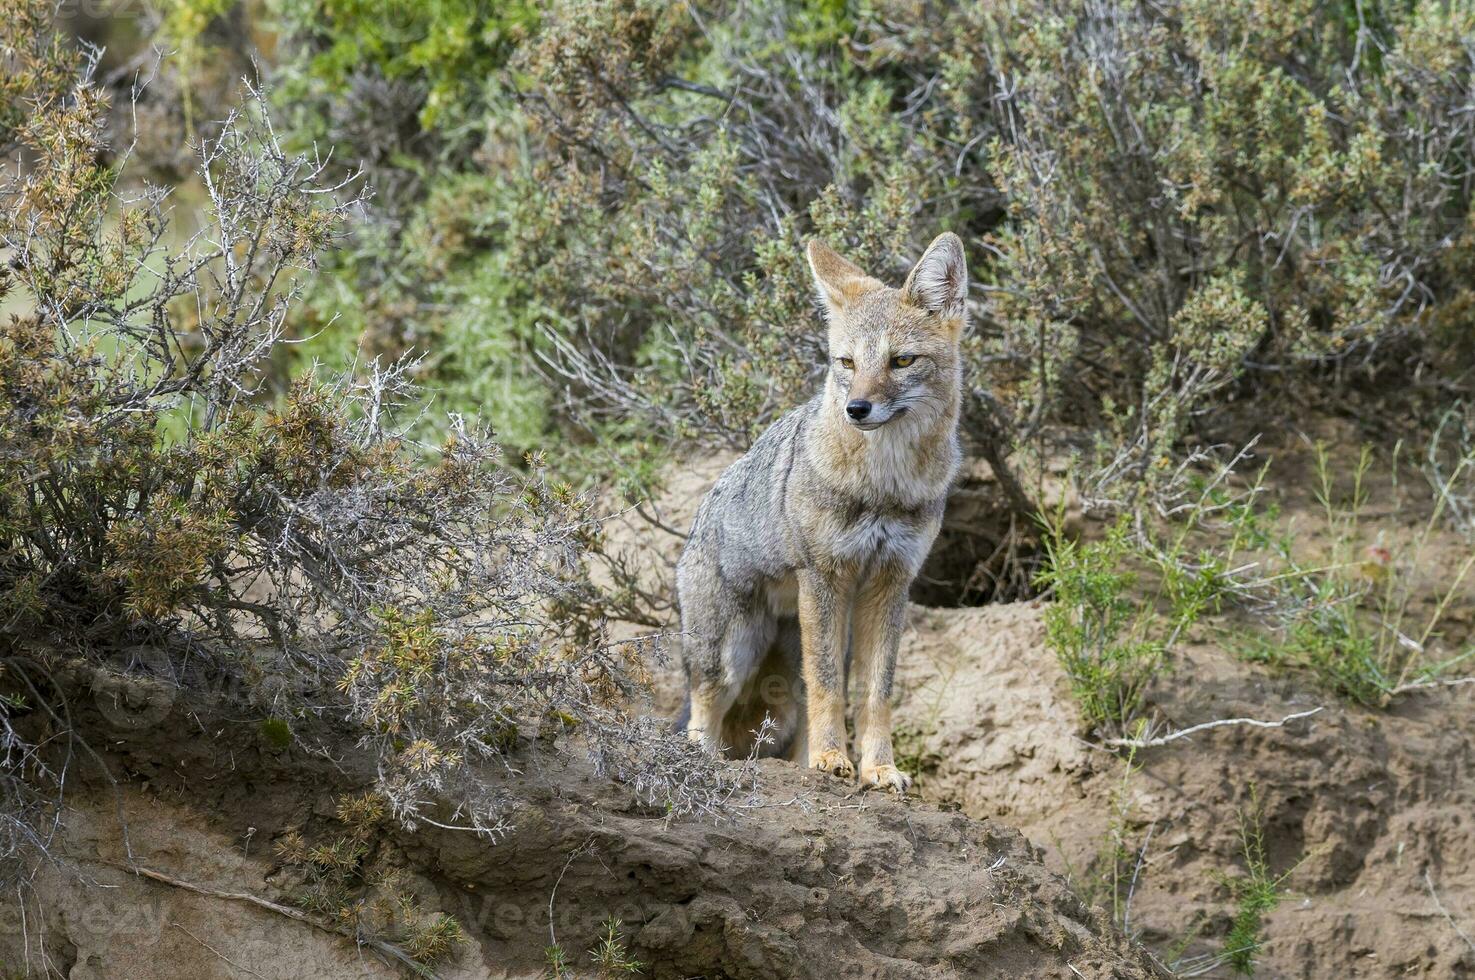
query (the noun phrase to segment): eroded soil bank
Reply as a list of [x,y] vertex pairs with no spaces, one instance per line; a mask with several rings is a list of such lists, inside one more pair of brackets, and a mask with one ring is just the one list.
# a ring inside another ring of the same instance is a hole
[[[1042,862],[1041,851],[1004,821],[972,818],[955,807],[858,793],[850,785],[774,760],[758,764],[758,790],[720,819],[672,819],[534,738],[517,749],[508,833],[496,844],[466,833],[426,825],[411,833],[384,823],[354,860],[373,872],[359,877],[392,880],[395,900],[412,899],[419,916],[453,915],[466,940],[435,972],[444,977],[533,977],[547,974],[549,945],[562,947],[574,975],[592,975],[590,952],[608,921],[617,919],[627,956],[640,963],[642,976],[731,977],[1148,977],[1163,975],[1144,950],[1127,939]],[[9,903],[0,919],[0,962],[21,976],[88,977],[389,977],[407,970],[374,936],[346,936],[332,913],[391,894],[389,885],[351,889],[323,908],[312,869],[286,855],[299,837],[308,847],[333,847],[348,833],[340,805],[373,782],[368,762],[333,731],[294,731],[263,723],[246,710],[186,701],[175,690],[59,667],[53,675],[73,726],[92,750],[75,753],[63,826],[52,846],[53,860],[38,865],[31,890]],[[669,665],[658,673],[662,699],[674,693]]]
[[[373,861],[398,870],[425,910],[449,913],[464,925],[468,942],[437,972],[446,977],[529,977],[546,971],[545,947],[556,941],[582,969],[605,921],[617,917],[631,954],[652,977],[1140,977],[1161,975],[1155,961],[1206,964],[1223,949],[1235,903],[1229,882],[1243,873],[1242,816],[1259,803],[1268,863],[1289,894],[1267,918],[1257,977],[1475,977],[1475,803],[1475,686],[1420,692],[1383,711],[1352,706],[1298,673],[1274,675],[1233,655],[1231,636],[1184,646],[1149,695],[1161,723],[1175,729],[1223,718],[1275,719],[1320,706],[1319,714],[1278,728],[1223,727],[1138,753],[1130,776],[1120,757],[1086,741],[1063,673],[1045,643],[1042,600],[913,608],[899,664],[898,752],[920,775],[915,800],[855,795],[848,786],[775,760],[760,764],[762,804],[728,821],[669,821],[579,765],[555,765],[531,746],[511,833],[497,845],[436,828],[381,834]],[[197,892],[130,874],[117,811],[124,812],[133,862],[206,889],[292,905],[304,886],[302,871],[279,858],[274,844],[293,830],[320,841],[338,832],[334,801],[369,781],[347,751],[331,759],[276,741],[257,725],[172,705],[164,716],[117,721],[90,709],[79,712],[120,784],[119,795],[82,765],[57,864],[41,867],[32,898],[6,908],[0,955],[14,969],[64,977],[383,977],[402,970],[371,949],[244,900]],[[679,540],[630,513],[612,532],[652,592],[667,591]],[[662,524],[682,528],[727,460],[717,457],[687,470],[655,506]],[[952,514],[955,542],[988,525],[987,469],[974,467]],[[681,700],[681,675],[670,658],[652,663],[655,712],[673,712]],[[1130,881],[1113,900],[1099,859],[1114,840],[1129,847]]]
[[[1126,778],[1123,759],[1085,740],[1065,676],[1045,642],[1043,601],[948,607],[913,606],[899,661],[898,751],[920,772],[920,798],[1016,826],[1043,851],[1046,865],[1071,881],[1078,894],[1111,910],[1101,858],[1118,839],[1130,849],[1130,904],[1116,910],[1133,935],[1166,961],[1201,964],[1222,951],[1235,906],[1228,880],[1243,875],[1242,817],[1259,807],[1270,871],[1285,878],[1286,896],[1265,923],[1257,977],[1475,977],[1475,871],[1475,684],[1417,692],[1382,710],[1351,705],[1304,673],[1274,674],[1235,655],[1236,621],[1178,649],[1172,667],[1150,690],[1149,705],[1163,726],[1177,729],[1228,717],[1272,720],[1320,707],[1317,715],[1281,728],[1223,727],[1135,754],[1138,771]],[[681,528],[727,460],[714,459],[684,470],[660,505],[663,523]],[[957,538],[988,525],[990,474],[975,462],[948,511]],[[1275,462],[1287,482],[1282,517],[1308,529],[1318,524],[1306,459],[1285,455]],[[680,542],[635,520],[626,523],[632,553],[642,557],[656,588]],[[1424,517],[1392,508],[1374,516],[1362,530],[1372,539],[1420,525]],[[1426,552],[1451,569],[1469,549],[1457,536],[1436,531]],[[680,702],[680,671],[669,665],[657,670],[660,707],[667,711]],[[1444,624],[1454,633],[1471,629],[1458,610]],[[1203,975],[1230,976],[1223,965]]]
[[[669,820],[579,764],[554,765],[531,751],[518,759],[524,770],[508,836],[494,845],[465,833],[426,827],[412,834],[389,829],[371,841],[368,863],[394,870],[425,912],[447,912],[461,923],[468,941],[435,971],[446,978],[542,976],[547,945],[559,943],[577,976],[593,975],[588,954],[607,919],[618,918],[629,950],[648,977],[1041,977],[1159,977],[1150,959],[1042,865],[1038,850],[1011,826],[918,802],[852,794],[842,785],[774,760],[760,765],[762,800],[722,820]],[[362,781],[349,754],[334,761],[274,742],[259,726],[176,709],[143,730],[113,730],[104,758],[120,781],[116,791],[93,776],[72,800],[53,864],[43,866],[25,903],[12,903],[0,927],[0,957],[15,972],[64,977],[390,977],[405,973],[374,948],[289,916],[306,887],[301,869],[282,860],[276,846],[292,832],[319,843],[343,833],[336,801]],[[194,726],[195,737],[179,739],[179,726]]]

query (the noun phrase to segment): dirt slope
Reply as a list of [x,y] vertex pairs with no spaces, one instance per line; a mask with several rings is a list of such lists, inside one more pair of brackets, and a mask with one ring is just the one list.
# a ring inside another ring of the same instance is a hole
[[[1285,882],[1291,894],[1269,918],[1257,977],[1475,977],[1475,891],[1475,686],[1412,694],[1385,712],[1348,705],[1304,675],[1276,677],[1240,661],[1215,642],[1181,648],[1173,670],[1151,692],[1152,707],[1174,728],[1232,716],[1272,720],[1321,705],[1322,713],[1282,729],[1222,728],[1137,755],[1143,769],[1124,783],[1120,758],[1084,741],[1064,677],[1044,641],[1041,601],[958,608],[913,607],[899,665],[898,752],[923,771],[918,789],[924,798],[1017,826],[1044,851],[1046,863],[1095,900],[1109,901],[1092,882],[1092,862],[1105,848],[1114,820],[1124,825],[1123,840],[1144,857],[1130,905],[1128,928],[1163,957],[1198,964],[1222,950],[1234,903],[1224,879],[1244,868],[1239,816],[1250,808],[1252,786],[1263,807],[1266,848],[1274,873],[1294,870]],[[726,460],[709,460],[683,473],[662,506],[666,522],[681,528]],[[650,588],[661,589],[661,566],[679,551],[679,542],[633,519],[629,539],[651,568]],[[662,708],[680,703],[680,672],[669,665],[659,674]],[[971,483],[987,485],[986,466],[973,465]],[[1453,555],[1462,547],[1453,541],[1436,546]],[[1313,505],[1291,497],[1288,509]],[[1203,975],[1229,976],[1222,966]],[[965,520],[978,521],[976,505]]]
[[[1146,956],[1125,942],[1039,863],[1037,851],[1014,829],[908,801],[850,795],[833,780],[770,761],[761,770],[764,805],[732,823],[666,822],[614,801],[595,780],[554,779],[502,847],[519,854],[517,861],[460,837],[441,838],[437,863],[451,877],[499,895],[544,895],[561,874],[555,919],[587,925],[613,913],[638,926],[633,935],[634,949],[656,977],[1128,977],[1155,976]],[[526,939],[503,929],[488,936],[513,948]]]
[[[468,834],[427,827],[414,834],[388,830],[372,845],[374,865],[399,871],[425,910],[451,913],[464,925],[470,941],[439,973],[448,978],[540,976],[554,936],[582,977],[603,922],[616,916],[645,977],[1140,978],[1159,976],[1149,960],[1041,865],[1038,852],[1013,828],[913,801],[854,796],[839,782],[772,761],[761,768],[761,797],[726,820],[667,820],[582,764],[559,764],[534,742],[519,757],[518,803],[507,838],[493,845]],[[260,726],[177,705],[147,726],[110,729],[76,697],[78,720],[95,734],[112,771],[122,777],[121,796],[80,771],[55,864],[41,866],[32,897],[0,919],[0,962],[40,977],[385,977],[400,974],[367,947],[221,893],[253,895],[287,907],[301,894],[302,874],[279,860],[274,846],[289,830],[321,842],[342,831],[333,814],[337,795],[363,786],[369,773],[350,750],[326,759],[299,746],[275,747]],[[130,874],[131,862],[214,894]],[[119,831],[118,806],[128,827],[127,848]]]
[[903,699],[898,715],[916,735],[926,771],[921,790],[927,798],[957,801],[967,813],[1007,820],[1045,848],[1050,866],[1084,875],[1106,838],[1117,797],[1126,799],[1127,838],[1137,850],[1152,832],[1130,916],[1145,941],[1161,950],[1172,946],[1197,926],[1203,938],[1185,952],[1208,952],[1227,928],[1231,897],[1216,877],[1242,868],[1238,813],[1249,805],[1252,783],[1264,805],[1267,850],[1276,873],[1300,865],[1287,881],[1293,895],[1271,916],[1259,977],[1445,977],[1475,975],[1475,952],[1439,910],[1428,887],[1468,935],[1475,924],[1475,728],[1470,692],[1448,691],[1423,694],[1388,713],[1355,708],[1289,680],[1270,680],[1209,647],[1190,649],[1153,699],[1177,728],[1230,716],[1272,719],[1323,704],[1322,713],[1282,729],[1223,728],[1137,755],[1144,768],[1121,789],[1122,766],[1078,738],[1064,680],[1044,645],[1039,602],[960,610],[915,610],[899,676]]
[[[609,916],[621,919],[633,953],[654,977],[1133,977],[1153,975],[1152,960],[1112,929],[1092,863],[1116,826],[1141,863],[1126,911],[1127,930],[1166,960],[1203,964],[1222,948],[1234,905],[1224,879],[1243,867],[1238,821],[1256,789],[1272,871],[1289,871],[1290,896],[1269,918],[1257,977],[1475,977],[1475,836],[1475,688],[1413,694],[1387,712],[1351,707],[1297,674],[1274,679],[1211,643],[1187,647],[1151,693],[1151,704],[1174,728],[1225,717],[1272,719],[1320,705],[1322,713],[1280,729],[1221,728],[1137,755],[1141,770],[1126,780],[1121,759],[1083,741],[1063,676],[1044,642],[1041,601],[958,608],[914,607],[899,664],[898,753],[921,770],[920,802],[850,794],[844,785],[777,761],[762,766],[763,805],[728,823],[664,821],[580,766],[550,767],[545,756],[527,760],[529,798],[507,839],[493,847],[461,833],[389,834],[379,845],[388,863],[406,871],[427,909],[448,911],[466,925],[470,941],[445,977],[538,976],[552,932],[579,964]],[[43,949],[59,976],[390,976],[394,971],[369,952],[270,912],[138,879],[123,871],[111,796],[94,784],[69,813],[66,866],[43,868],[34,900],[0,920],[0,962],[37,964]],[[135,860],[213,888],[289,902],[300,880],[274,858],[270,843],[289,829],[330,834],[334,795],[368,780],[349,763],[271,747],[252,724],[194,719],[178,707],[145,730],[109,733],[108,758],[124,780]],[[679,540],[632,515],[613,531],[651,590],[667,590]],[[713,459],[685,473],[659,511],[664,523],[682,528],[727,460]],[[674,711],[682,695],[679,669],[656,662],[655,710]]]

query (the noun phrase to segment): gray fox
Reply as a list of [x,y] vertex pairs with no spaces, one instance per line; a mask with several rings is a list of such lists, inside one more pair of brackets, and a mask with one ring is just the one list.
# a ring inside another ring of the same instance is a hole
[[967,271],[962,242],[946,232],[933,241],[899,290],[885,286],[817,240],[808,242],[807,257],[828,320],[828,372],[823,391],[773,424],[719,479],[699,507],[676,570],[689,694],[684,725],[690,737],[718,751],[747,751],[765,713],[777,723],[774,751],[835,775],[854,777],[845,731],[845,688],[850,673],[860,678],[855,724],[862,784],[905,792],[912,780],[894,765],[890,710],[895,661],[906,612],[908,591],[938,532],[948,491],[962,461],[957,432],[962,386],[960,340],[966,324]]

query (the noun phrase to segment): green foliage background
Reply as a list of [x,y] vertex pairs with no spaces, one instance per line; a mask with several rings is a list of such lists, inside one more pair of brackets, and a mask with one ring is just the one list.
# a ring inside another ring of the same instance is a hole
[[904,0],[674,4],[632,1],[380,4],[276,0],[259,13],[280,31],[272,77],[295,139],[333,147],[340,162],[364,164],[376,215],[323,281],[303,358],[425,349],[445,408],[481,408],[513,448],[573,440],[602,468],[690,439],[742,445],[810,386],[822,344],[799,251],[803,237],[819,233],[881,276],[899,278],[931,235],[950,227],[964,236],[978,283],[972,348],[974,435],[1005,431],[1009,451],[1044,444],[1062,429],[1097,433],[1139,479],[1227,399],[1280,398],[1315,377],[1321,398],[1355,398],[1382,377],[1467,382],[1470,234],[1472,13],[1433,2],[1230,2],[930,4]]
[[[808,396],[826,359],[802,242],[818,234],[878,276],[899,282],[926,242],[944,228],[962,234],[974,279],[965,424],[973,446],[1003,477],[1013,511],[1011,561],[1048,563],[1034,581],[1060,597],[1051,633],[1097,724],[1127,725],[1170,647],[1130,616],[1136,579],[1124,568],[1151,536],[1144,513],[1167,515],[1203,445],[1240,444],[1304,412],[1352,415],[1374,439],[1393,417],[1410,420],[1399,437],[1442,426],[1452,400],[1470,395],[1471,197],[1475,158],[1475,11],[1424,0],[1181,0],[1168,4],[1018,0],[1002,3],[550,0],[359,3],[355,0],[167,0],[153,29],[178,52],[160,78],[182,136],[208,139],[223,89],[203,85],[244,49],[258,51],[276,136],[289,148],[329,161],[325,177],[368,191],[288,314],[291,343],[273,350],[264,401],[290,399],[294,381],[322,365],[407,364],[433,398],[411,435],[435,446],[458,415],[492,422],[509,466],[552,446],[551,471],[574,487],[615,487],[634,500],[702,444],[742,448],[777,415]],[[1035,533],[1046,461],[1072,455],[1088,506],[1132,515],[1102,542]],[[1217,599],[1227,561],[1191,551],[1182,532],[1163,555],[1146,555],[1176,608],[1172,635]],[[1406,663],[1379,680],[1371,667],[1397,658],[1350,656],[1352,630],[1302,623],[1301,661],[1362,664],[1359,698],[1377,702],[1408,681]],[[176,152],[159,138],[135,151],[165,173]],[[11,95],[61,82],[17,73]],[[1308,578],[1308,594],[1348,592]],[[1004,572],[1024,584],[1039,567]]]

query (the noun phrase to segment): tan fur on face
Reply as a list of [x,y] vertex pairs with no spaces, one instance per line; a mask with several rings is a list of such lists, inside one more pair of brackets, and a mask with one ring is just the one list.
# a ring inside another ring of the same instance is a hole
[[[830,364],[826,384],[825,440],[820,440],[816,462],[838,485],[870,500],[879,488],[895,499],[918,500],[935,495],[952,479],[958,458],[953,436],[962,403],[962,336],[966,321],[963,306],[949,306],[921,270],[952,249],[957,236],[943,235],[933,243],[901,289],[889,289],[819,242],[809,242],[808,257],[828,313]],[[843,407],[851,400],[870,401],[886,423],[867,432],[848,423]],[[917,358],[911,367],[892,367],[892,359],[905,353]],[[893,418],[898,409],[905,409],[902,418]]]

